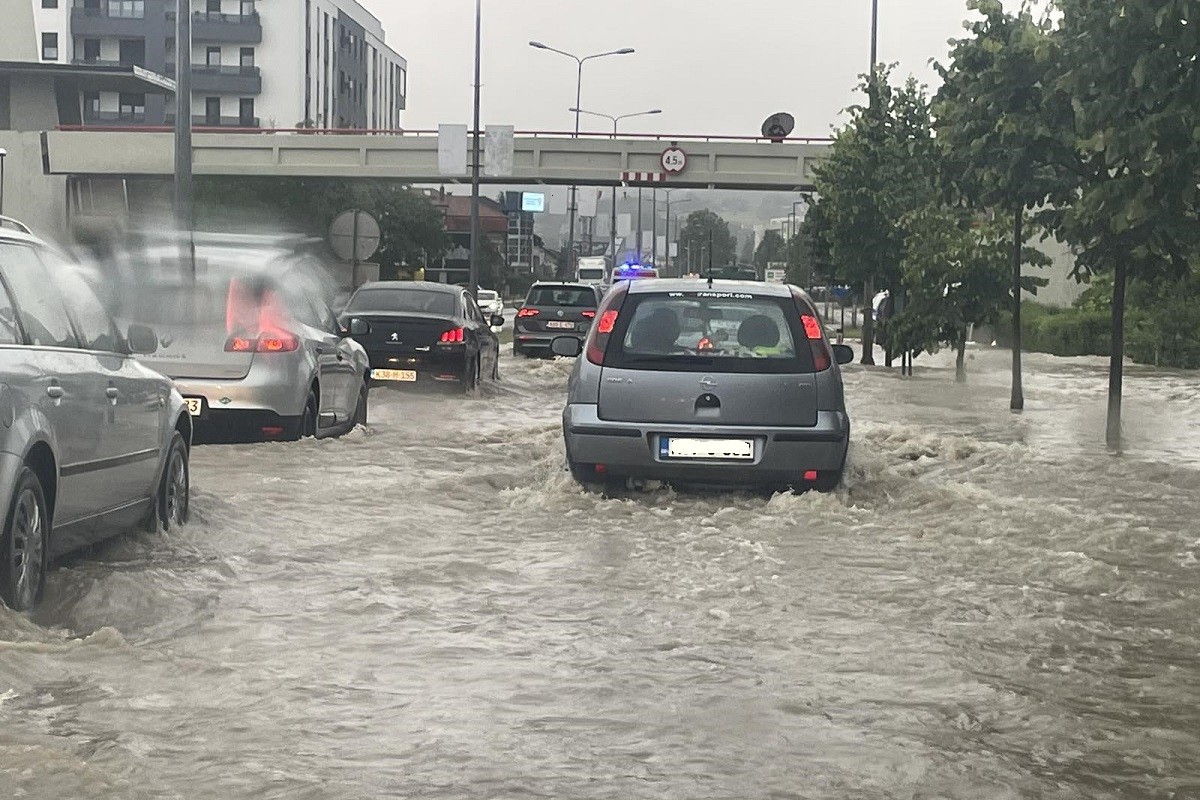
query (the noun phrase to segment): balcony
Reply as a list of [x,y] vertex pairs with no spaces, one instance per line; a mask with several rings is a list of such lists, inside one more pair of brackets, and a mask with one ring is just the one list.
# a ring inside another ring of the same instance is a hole
[[83,6],[77,3],[71,10],[71,32],[74,37],[102,37],[106,36],[125,37],[139,37],[145,35],[146,25],[143,5],[104,2],[97,8]]
[[[258,44],[262,42],[262,27],[258,11],[243,15],[212,12],[193,12],[192,21],[192,38],[194,43],[221,43]],[[167,11],[167,19],[173,23],[176,16],[174,11]]]
[[85,109],[82,117],[84,125],[103,126],[136,126],[146,124],[146,116],[144,112],[138,113],[95,111]]
[[[261,69],[256,66],[213,66],[195,63],[192,67],[192,93],[255,95],[261,94],[262,89]],[[166,73],[168,77],[176,77],[175,63],[166,64]]]
[[[256,117],[251,118],[231,117],[224,116],[214,120],[202,114],[193,116],[192,121],[193,128],[219,128],[242,129],[257,129],[261,127],[260,118]],[[167,113],[165,119],[165,124],[172,127],[176,121],[174,113]]]

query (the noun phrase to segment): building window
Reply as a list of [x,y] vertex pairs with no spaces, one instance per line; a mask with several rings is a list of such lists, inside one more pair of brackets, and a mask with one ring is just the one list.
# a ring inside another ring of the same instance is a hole
[[221,0],[207,0],[206,7],[206,11],[211,14],[214,13],[218,14],[221,13]]
[[219,97],[207,97],[205,100],[205,124],[211,126],[219,126],[221,123],[221,101]]
[[92,62],[99,60],[101,52],[101,41],[98,39],[91,38],[83,40],[83,57],[84,61]]
[[255,65],[255,48],[251,47],[241,47],[240,52],[239,66],[244,70],[251,70]]
[[91,91],[83,92],[83,116],[85,120],[94,120],[99,118],[100,110],[100,97],[99,92]]
[[145,39],[128,39],[119,41],[119,60],[122,65],[134,65],[144,67],[146,59]]
[[144,0],[109,0],[108,5],[108,16],[118,18],[122,18],[141,19],[145,17],[145,5]]
[[253,98],[241,98],[239,101],[239,125],[244,128],[257,127],[257,122],[254,117],[255,113],[255,102]]
[[252,17],[256,12],[256,4],[255,0],[241,0],[240,9],[241,16],[246,17]]
[[42,58],[46,61],[57,61],[59,57],[58,33],[43,33],[41,37],[42,45]]
[[42,0],[41,5],[42,9],[58,9],[58,0]]
[[145,93],[120,93],[119,98],[119,117],[124,120],[139,121],[144,120],[145,114]]
[[212,46],[206,48],[206,66],[211,67],[220,67],[222,62],[222,52],[220,47],[210,47]]

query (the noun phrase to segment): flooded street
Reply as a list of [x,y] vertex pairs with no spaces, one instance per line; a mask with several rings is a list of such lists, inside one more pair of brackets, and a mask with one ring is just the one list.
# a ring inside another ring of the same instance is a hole
[[46,602],[31,619],[0,608],[0,798],[694,798],[999,799],[1200,798],[1200,376],[1134,367],[1126,384],[1126,454],[1103,450],[1105,362],[1027,355],[1027,412],[1008,413],[1008,352],[978,349],[969,360],[970,384],[955,385],[951,355],[918,360],[916,378],[853,366],[846,370],[847,400],[854,425],[847,486],[834,495],[679,494],[663,491],[606,499],[576,489],[563,466],[560,417],[569,363],[502,361],[504,383],[471,400],[373,390],[370,425],[340,440],[196,449],[192,525],[173,535],[124,537],[63,564],[50,575]]

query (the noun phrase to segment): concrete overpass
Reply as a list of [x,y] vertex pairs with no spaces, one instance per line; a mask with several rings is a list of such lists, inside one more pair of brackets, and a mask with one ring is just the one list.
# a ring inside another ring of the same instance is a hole
[[[626,178],[626,173],[663,174],[661,186],[673,188],[799,191],[813,190],[814,168],[828,152],[829,139],[792,139],[776,142],[754,137],[582,134],[577,138],[562,132],[516,133],[512,176],[483,175],[486,184],[611,185],[640,183]],[[202,130],[193,136],[195,175],[369,178],[392,179],[414,184],[466,182],[466,176],[441,175],[438,166],[439,139],[436,131],[371,132],[255,131],[218,132]],[[44,133],[44,163],[47,174],[83,178],[124,178],[173,174],[173,137],[167,130],[61,128]],[[665,174],[661,162],[662,152],[675,147],[687,153],[687,166],[677,174]]]

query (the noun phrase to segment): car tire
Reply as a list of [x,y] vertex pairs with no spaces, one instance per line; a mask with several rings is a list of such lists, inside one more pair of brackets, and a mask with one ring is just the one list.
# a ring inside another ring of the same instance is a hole
[[368,421],[369,387],[365,379],[360,388],[359,396],[354,419],[354,425],[366,425]]
[[31,610],[42,599],[48,556],[50,519],[47,513],[44,491],[36,474],[27,466],[19,474],[0,542],[0,598],[12,610],[20,612]]
[[480,360],[477,356],[468,362],[463,380],[461,382],[463,394],[469,395],[475,392],[479,388],[480,370]]
[[294,441],[315,437],[319,408],[319,400],[315,391],[310,388],[307,398],[305,407],[291,438]]
[[158,491],[157,506],[158,519],[164,532],[187,524],[190,514],[190,455],[185,438],[177,430],[172,437]]
[[524,355],[524,351],[514,342],[512,349],[513,357],[520,357]]
[[491,380],[494,382],[498,382],[501,380],[499,367],[500,359],[500,350],[498,344],[497,346],[492,371]]

